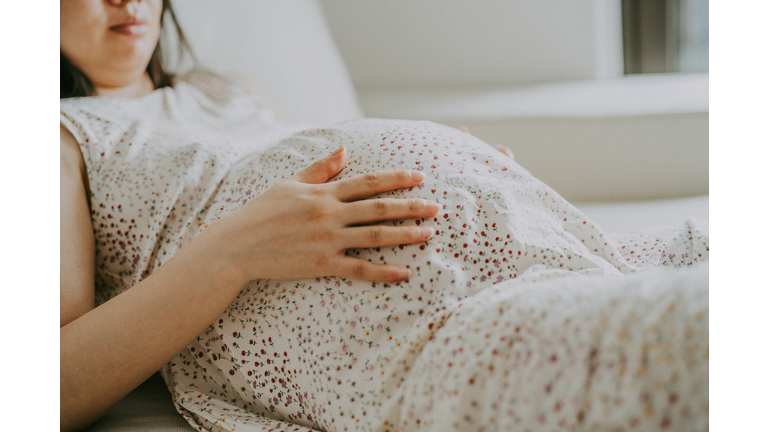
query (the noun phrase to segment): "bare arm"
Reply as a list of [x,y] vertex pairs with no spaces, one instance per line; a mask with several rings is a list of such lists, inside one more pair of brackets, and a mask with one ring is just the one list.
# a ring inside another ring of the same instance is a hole
[[90,218],[84,175],[85,167],[77,144],[71,134],[61,126],[60,181],[60,323],[61,327],[94,308],[94,260],[95,248],[93,231]]
[[424,177],[407,171],[380,172],[331,183],[325,182],[342,169],[346,159],[345,151],[317,162],[298,174],[274,186],[255,200],[210,226],[148,278],[98,308],[94,308],[94,241],[83,178],[84,166],[74,138],[62,128],[61,151],[61,326],[60,334],[61,430],[77,430],[87,427],[124,396],[168,362],[201,333],[225,310],[247,281],[259,278],[277,279],[334,275],[372,280],[393,281],[408,278],[407,270],[390,265],[381,265],[345,256],[344,250],[354,247],[373,247],[425,241],[433,234],[432,228],[357,226],[382,220],[435,216],[440,206],[420,200],[387,199],[358,201],[379,192],[418,185]]
[[113,405],[171,359],[208,326],[224,310],[245,282],[228,276],[231,272],[217,258],[196,250],[186,254],[179,254],[145,280],[123,294],[94,310],[94,239],[82,174],[84,167],[74,138],[62,128],[61,151],[61,262],[60,288],[61,302],[60,358],[61,394],[61,430],[75,430],[87,427]]

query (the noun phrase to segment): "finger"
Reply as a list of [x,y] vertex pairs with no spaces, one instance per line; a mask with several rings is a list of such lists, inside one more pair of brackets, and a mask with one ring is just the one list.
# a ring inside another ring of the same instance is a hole
[[380,225],[372,225],[374,226],[352,227],[348,228],[341,231],[337,238],[342,247],[347,248],[366,248],[386,246],[392,246],[424,242],[433,236],[435,232],[435,228],[424,226],[392,227]]
[[344,147],[340,146],[335,152],[328,156],[315,162],[292,177],[303,183],[316,184],[321,184],[326,182],[340,171],[345,166],[346,160],[346,152]]
[[379,193],[402,188],[414,187],[424,181],[425,175],[419,171],[403,170],[394,170],[392,171],[380,171],[372,172],[357,176],[352,178],[334,182],[335,194],[338,199],[342,201],[352,201],[362,199]]
[[494,149],[495,148],[509,157],[513,157],[512,151],[509,149],[505,147],[497,145],[493,145]]
[[360,259],[349,257],[343,257],[339,266],[339,274],[336,276],[372,281],[393,282],[407,280],[410,276],[410,271],[406,268],[402,266],[390,265],[376,264]]
[[343,205],[344,209],[344,213],[341,217],[342,222],[345,226],[397,219],[422,218],[432,218],[438,213],[442,206],[433,202],[422,199],[401,199],[386,198],[380,199],[362,200]]

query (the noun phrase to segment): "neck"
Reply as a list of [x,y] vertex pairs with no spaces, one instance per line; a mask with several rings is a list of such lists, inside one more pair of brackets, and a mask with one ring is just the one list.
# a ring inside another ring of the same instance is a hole
[[104,86],[94,83],[96,96],[127,98],[134,98],[143,96],[150,93],[155,90],[154,85],[146,71],[141,77],[141,78],[125,86]]

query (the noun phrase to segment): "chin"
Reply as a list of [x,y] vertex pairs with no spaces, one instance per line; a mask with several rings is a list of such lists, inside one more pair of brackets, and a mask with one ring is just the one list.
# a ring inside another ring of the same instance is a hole
[[154,51],[156,44],[136,44],[112,51],[109,60],[109,69],[115,73],[127,76],[140,76],[145,71]]

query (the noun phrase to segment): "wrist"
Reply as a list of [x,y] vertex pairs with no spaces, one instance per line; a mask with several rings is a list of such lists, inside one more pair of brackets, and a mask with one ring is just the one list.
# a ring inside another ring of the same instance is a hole
[[223,233],[219,232],[220,224],[216,223],[210,225],[183,249],[180,253],[187,251],[188,255],[190,268],[199,270],[205,268],[205,277],[211,278],[212,283],[239,291],[250,279],[248,271],[236,262],[231,255],[232,248],[226,246],[223,240]]

